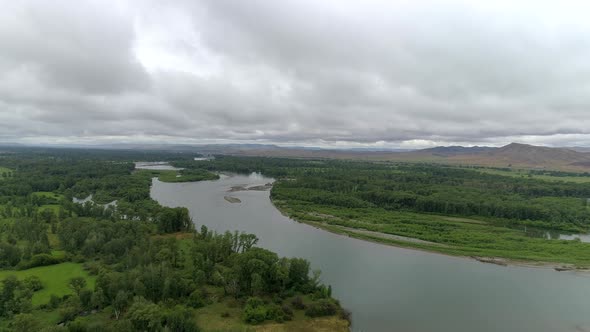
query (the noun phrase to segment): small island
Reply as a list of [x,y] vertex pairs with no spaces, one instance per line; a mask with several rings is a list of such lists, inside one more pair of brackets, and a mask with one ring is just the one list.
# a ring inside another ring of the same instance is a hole
[[241,203],[241,200],[238,198],[230,196],[224,196],[224,198],[227,202],[232,203]]

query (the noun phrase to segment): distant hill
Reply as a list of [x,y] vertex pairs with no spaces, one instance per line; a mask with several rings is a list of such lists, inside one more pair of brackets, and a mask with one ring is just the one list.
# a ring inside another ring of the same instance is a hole
[[[571,171],[590,171],[590,148],[581,147],[561,148],[555,148],[516,143],[512,143],[502,147],[475,146],[471,147],[457,146],[442,146],[418,150],[357,148],[347,149],[328,149],[308,147],[285,147],[269,144],[215,144],[201,145],[179,144],[120,144],[116,146],[99,145],[95,146],[84,146],[83,148],[150,150],[174,151],[181,153],[190,153],[208,155],[225,155],[304,158],[317,159],[347,159],[377,161],[400,161],[437,163],[459,165],[475,165],[495,167],[507,167],[537,169],[547,169]],[[10,151],[11,147],[7,146],[5,150]]]
[[420,150],[418,150],[422,153],[430,153],[433,155],[446,157],[460,155],[465,155],[474,154],[491,151],[496,149],[492,147],[480,146],[469,147],[457,146],[447,146],[449,147],[441,146],[438,147],[431,148]]
[[475,146],[471,147],[456,146],[438,147],[412,151],[378,151],[311,149],[270,147],[266,146],[241,148],[233,145],[231,149],[224,149],[224,154],[254,156],[313,158],[357,159],[359,160],[433,162],[438,163],[468,165],[477,165],[495,167],[508,167],[538,169],[548,169],[578,171],[588,171],[590,167],[590,153],[576,151],[569,148],[553,148],[516,143],[512,143],[502,147]]
[[526,144],[512,143],[505,146],[497,148],[493,147],[441,147],[421,150],[404,154],[399,156],[392,156],[392,159],[407,160],[428,160],[434,162],[440,162],[453,164],[476,165],[499,167],[510,167],[544,169],[579,170],[583,170],[590,167],[590,153],[580,152],[565,148],[555,148],[536,146]]
[[572,150],[574,151],[586,153],[590,153],[590,147],[585,147],[575,146],[573,147],[563,147],[566,149]]
[[494,158],[500,158],[504,160],[519,164],[542,165],[554,163],[564,163],[568,164],[578,162],[590,161],[590,154],[578,152],[569,149],[561,148],[555,148],[535,146],[515,143],[512,143],[491,152]]

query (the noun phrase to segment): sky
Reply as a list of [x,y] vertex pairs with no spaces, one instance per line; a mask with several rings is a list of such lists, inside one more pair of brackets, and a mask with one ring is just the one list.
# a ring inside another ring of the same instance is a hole
[[442,145],[485,145],[498,146],[513,142],[553,146],[590,146],[590,22],[587,18],[590,4],[580,1],[446,1],[248,0],[36,1],[3,1],[0,13],[0,143],[51,144],[181,143],[185,144],[248,143],[330,147],[385,147],[418,148]]

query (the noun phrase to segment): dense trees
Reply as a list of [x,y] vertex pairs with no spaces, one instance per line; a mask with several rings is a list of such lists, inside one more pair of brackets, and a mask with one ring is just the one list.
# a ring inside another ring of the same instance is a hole
[[192,230],[193,226],[193,222],[189,215],[187,208],[162,208],[156,217],[156,221],[159,231],[163,233],[171,233],[175,232]]
[[539,221],[539,226],[571,230],[590,227],[590,211],[587,207],[587,200],[590,196],[590,183],[580,183],[560,181],[545,181],[531,176],[540,174],[561,177],[578,177],[584,174],[549,171],[529,171],[530,177],[513,177],[483,172],[476,168],[459,168],[425,164],[377,163],[331,160],[304,160],[254,157],[244,158],[221,156],[211,161],[179,161],[174,164],[188,168],[205,168],[210,170],[238,172],[242,173],[259,172],[281,179],[272,190],[273,199],[327,206],[336,206],[344,208],[381,208],[394,211],[407,211],[462,216],[476,216],[491,219],[501,219],[515,223],[522,220]]
[[31,287],[13,276],[9,276],[1,282],[0,297],[0,317],[9,317],[16,314],[29,312],[32,308],[31,299],[34,290],[28,287]]
[[[32,306],[32,295],[45,287],[37,277],[20,280],[12,276],[3,279],[0,285],[0,331],[4,327],[14,330],[38,329],[42,326],[53,328],[29,312],[54,312],[69,331],[133,331],[199,331],[193,310],[227,298],[244,308],[243,322],[258,323],[268,320],[283,321],[293,318],[289,297],[310,295],[313,301],[326,298],[326,288],[318,283],[317,273],[312,273],[309,262],[295,258],[280,258],[274,253],[255,246],[259,239],[255,235],[235,232],[213,233],[203,226],[197,232],[186,208],[170,208],[161,206],[149,197],[149,189],[154,173],[147,171],[135,172],[131,160],[135,156],[144,160],[171,160],[188,166],[181,176],[209,180],[212,174],[202,165],[193,163],[190,157],[156,153],[152,154],[108,152],[99,150],[94,153],[75,150],[34,150],[22,149],[8,155],[0,155],[0,164],[14,170],[1,180],[0,193],[0,268],[25,269],[37,266],[52,265],[66,261],[82,263],[88,272],[96,277],[95,286],[80,276],[64,282],[63,287],[68,287],[72,293],[64,296],[51,295],[47,303]],[[250,320],[250,307],[265,314]],[[93,200],[75,204],[73,198],[85,198],[91,195]]]
[[384,165],[379,169],[364,170],[347,167],[343,165],[328,170],[320,169],[299,173],[293,180],[278,182],[273,191],[273,199],[306,202],[315,204],[348,208],[364,208],[371,207],[399,211],[410,211],[462,216],[476,216],[496,219],[541,221],[543,226],[567,229],[590,226],[590,211],[586,206],[586,198],[590,196],[590,184],[558,182],[551,182],[525,178],[514,178],[481,173],[473,170],[459,169],[435,166],[402,165],[388,166]]

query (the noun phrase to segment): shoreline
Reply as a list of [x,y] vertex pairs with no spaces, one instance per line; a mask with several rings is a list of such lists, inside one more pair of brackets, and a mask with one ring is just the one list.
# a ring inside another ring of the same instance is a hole
[[[319,222],[295,219],[275,203],[271,195],[269,195],[269,199],[272,205],[284,216],[296,222],[308,225],[323,231],[327,231],[336,235],[345,236],[372,243],[413,250],[453,257],[471,260],[486,264],[492,264],[504,267],[521,267],[543,269],[550,269],[559,272],[572,272],[590,274],[590,268],[579,268],[571,264],[563,263],[539,261],[531,261],[517,260],[501,257],[496,257],[453,254],[437,250],[433,248],[421,246],[421,243],[416,243],[409,241],[394,240],[383,237],[379,238],[360,233],[364,230],[352,228],[352,230],[340,229],[340,226],[326,225]],[[445,248],[444,244],[434,243],[433,247]],[[391,235],[384,233],[385,236]]]

